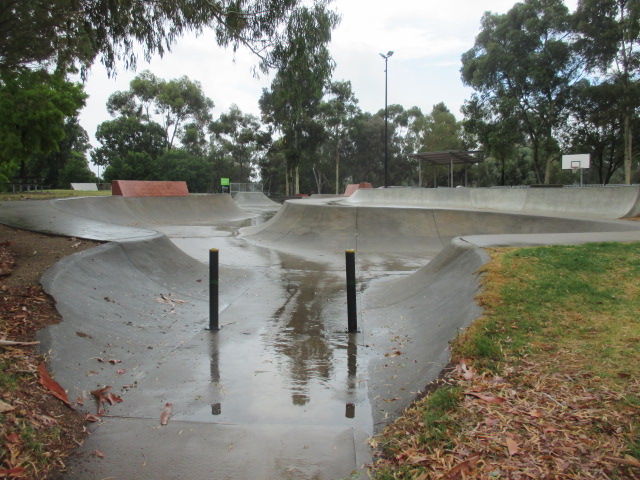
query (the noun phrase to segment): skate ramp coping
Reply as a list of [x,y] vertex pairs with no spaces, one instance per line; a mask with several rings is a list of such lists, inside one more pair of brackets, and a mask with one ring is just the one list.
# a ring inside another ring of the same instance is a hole
[[81,191],[98,191],[98,188],[96,183],[71,183],[70,185],[72,190]]
[[369,189],[373,188],[371,183],[366,182],[362,182],[358,184],[348,184],[345,190],[344,197],[349,197],[354,194],[357,190],[362,189]]
[[189,192],[186,182],[182,181],[144,181],[122,180],[116,180],[112,182],[112,195],[127,197],[165,197],[188,196]]
[[495,210],[527,213],[604,218],[616,218],[633,217],[640,214],[640,184],[630,186],[570,188],[441,188],[434,189],[420,188],[357,189],[352,196],[343,201],[350,204],[367,205],[398,205],[440,208],[449,208]]
[[264,193],[260,192],[237,192],[233,198],[237,205],[247,207],[271,207],[278,208],[282,205],[274,201],[267,197]]

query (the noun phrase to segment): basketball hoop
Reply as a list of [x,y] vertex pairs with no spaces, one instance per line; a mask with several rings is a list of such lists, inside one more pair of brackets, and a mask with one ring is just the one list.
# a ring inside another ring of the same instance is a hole
[[573,172],[576,173],[580,170],[581,166],[581,162],[579,161],[571,161],[570,167]]

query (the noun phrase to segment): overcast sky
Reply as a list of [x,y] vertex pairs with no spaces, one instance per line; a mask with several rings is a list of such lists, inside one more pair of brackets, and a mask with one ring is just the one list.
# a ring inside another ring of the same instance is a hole
[[[350,80],[363,111],[375,112],[384,107],[384,90],[385,86],[384,59],[378,54],[395,51],[388,61],[388,102],[406,107],[418,106],[427,114],[436,103],[443,102],[461,120],[460,108],[472,91],[462,85],[459,72],[461,55],[472,47],[484,12],[506,13],[514,4],[514,0],[344,0],[334,0],[332,5],[343,18],[334,33],[330,49],[336,64],[333,80]],[[258,100],[263,89],[270,85],[270,77],[254,78],[250,70],[257,60],[245,51],[234,54],[218,47],[210,33],[196,37],[182,38],[164,58],[153,58],[150,64],[140,60],[136,73],[120,69],[115,79],[109,79],[102,65],[94,65],[85,87],[89,97],[81,116],[81,123],[88,133],[93,147],[100,146],[94,138],[97,125],[111,118],[104,107],[109,95],[115,91],[128,89],[129,81],[140,71],[148,69],[158,77],[167,80],[185,75],[200,82],[206,95],[215,102],[213,116],[217,117],[235,103],[244,112],[259,115]],[[564,0],[570,10],[574,10],[577,0]]]

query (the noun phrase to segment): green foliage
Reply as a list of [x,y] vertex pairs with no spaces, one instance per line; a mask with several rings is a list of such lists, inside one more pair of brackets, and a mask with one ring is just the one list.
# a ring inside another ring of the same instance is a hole
[[271,138],[269,134],[261,130],[261,124],[257,118],[249,114],[244,114],[234,103],[230,108],[228,113],[223,113],[216,121],[209,123],[209,131],[213,134],[212,142],[217,150],[218,155],[229,156],[232,163],[238,163],[238,169],[231,167],[226,171],[225,176],[229,178],[233,178],[235,182],[248,182],[254,175],[253,171],[257,164],[258,158],[270,144]]
[[89,168],[86,158],[81,154],[79,152],[73,151],[68,158],[63,167],[58,173],[58,176],[56,184],[59,188],[68,188],[71,183],[97,183],[98,179],[94,173]]
[[55,188],[68,188],[70,182],[95,182],[97,177],[89,170],[86,154],[90,147],[87,133],[80,125],[76,116],[65,120],[64,124],[65,138],[59,142],[58,150],[46,155],[33,155],[27,161],[27,170],[37,176],[44,178],[44,185]]
[[155,53],[162,55],[178,37],[189,31],[201,32],[208,27],[215,31],[217,43],[222,46],[230,46],[235,50],[242,46],[254,52],[260,59],[259,67],[264,71],[277,64],[280,58],[278,51],[284,49],[290,39],[286,27],[297,14],[300,8],[298,0],[221,0],[214,2],[196,2],[181,0],[162,2],[141,1],[81,0],[35,0],[25,1],[3,0],[3,17],[0,32],[0,72],[21,69],[36,64],[54,63],[63,66],[78,63],[86,70],[98,55],[110,71],[115,70],[117,63],[123,61],[126,69],[136,67],[138,45],[142,45],[145,60]]
[[462,56],[462,82],[478,91],[473,101],[475,105],[467,108],[467,113],[474,116],[475,129],[487,139],[486,124],[512,123],[525,136],[533,151],[533,165],[538,183],[549,183],[551,162],[558,159],[558,140],[554,134],[565,122],[572,84],[576,82],[579,69],[572,45],[567,40],[570,19],[567,8],[561,0],[527,0],[516,4],[505,14],[486,13],[482,20],[482,30],[476,38],[474,47]]
[[65,118],[75,117],[84,105],[86,96],[81,85],[66,81],[63,74],[57,72],[52,74],[42,70],[38,71],[25,70],[17,74],[6,74],[0,77],[0,163],[19,161],[25,170],[25,163],[31,156],[39,154],[46,155],[59,150],[60,143],[65,137]]
[[167,81],[159,79],[149,71],[144,71],[133,79],[130,83],[130,89],[125,92],[116,92],[109,97],[106,107],[112,116],[135,117],[142,123],[157,123],[163,127],[165,139],[165,146],[168,151],[174,147],[177,139],[184,139],[187,135],[190,142],[197,142],[203,135],[203,130],[211,118],[211,111],[214,105],[212,100],[205,96],[200,83],[196,81],[192,81],[185,76],[180,78]]
[[181,149],[174,149],[163,154],[158,160],[153,174],[148,180],[186,181],[190,193],[208,193],[213,192],[214,184],[214,178],[210,163],[202,157],[193,155],[186,151]]
[[104,122],[98,126],[96,137],[103,145],[92,152],[92,160],[94,164],[106,166],[104,178],[107,182],[117,179],[143,180],[149,178],[153,173],[155,160],[164,152],[165,140],[165,133],[163,128],[155,122],[144,123],[135,117],[119,117],[114,120]]
[[300,7],[289,19],[286,30],[287,44],[274,49],[274,55],[277,61],[278,69],[269,91],[264,91],[259,103],[265,121],[281,132],[285,140],[286,180],[287,188],[291,179],[294,194],[299,193],[299,171],[301,163],[310,159],[315,153],[323,137],[323,130],[316,120],[320,102],[334,66],[327,47],[331,39],[331,31],[337,25],[339,18],[335,13],[326,9],[326,2],[317,2],[311,7]]
[[633,138],[634,122],[637,118],[636,110],[640,105],[640,93],[638,85],[640,66],[640,4],[636,1],[602,0],[581,0],[575,15],[575,29],[581,35],[577,44],[590,74],[598,73],[604,77],[605,81],[617,86],[618,106],[616,113],[623,129],[624,147],[623,146],[625,183],[631,183],[633,159]]

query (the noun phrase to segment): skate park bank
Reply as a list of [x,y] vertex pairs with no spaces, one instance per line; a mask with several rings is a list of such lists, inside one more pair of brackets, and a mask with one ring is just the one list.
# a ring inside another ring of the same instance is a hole
[[[64,260],[46,274],[42,281],[57,301],[65,322],[42,333],[43,349],[51,352],[50,368],[72,398],[98,386],[109,385],[122,392],[123,402],[113,407],[82,449],[89,453],[99,446],[107,458],[78,461],[68,478],[101,478],[108,475],[124,478],[199,478],[217,471],[220,478],[338,478],[361,466],[368,454],[364,439],[403,409],[446,362],[448,340],[480,314],[473,298],[477,291],[476,273],[487,257],[479,246],[640,240],[638,224],[619,220],[604,208],[604,195],[612,195],[609,204],[637,213],[637,187],[594,193],[594,215],[569,204],[564,214],[552,197],[547,200],[554,210],[530,212],[526,202],[501,201],[488,191],[493,208],[463,202],[461,189],[428,192],[434,199],[415,198],[415,189],[372,190],[345,200],[333,199],[289,201],[269,222],[255,224],[264,212],[243,210],[227,196],[127,199],[112,197],[3,205],[2,222],[29,229],[112,241]],[[207,269],[203,260],[210,247],[221,248],[221,331],[215,334],[203,331],[207,315]],[[345,249],[356,248],[358,261],[360,334],[344,334],[346,325],[343,254]],[[96,364],[96,357],[113,358],[128,369],[126,375]],[[159,415],[166,403],[173,403],[174,414],[167,426],[159,428]]]

